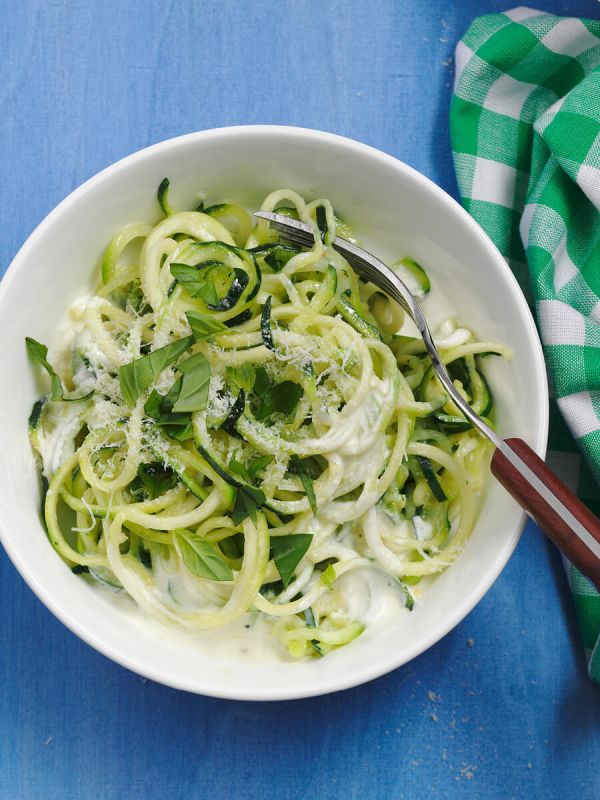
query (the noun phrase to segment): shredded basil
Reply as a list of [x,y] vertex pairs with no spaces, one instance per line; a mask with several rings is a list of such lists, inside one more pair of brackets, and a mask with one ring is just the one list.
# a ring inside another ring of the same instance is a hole
[[238,388],[247,391],[252,390],[256,379],[256,373],[252,364],[244,363],[239,366],[226,368],[226,376],[227,382]]
[[187,531],[182,530],[175,532],[185,566],[195,575],[215,581],[229,581],[233,579],[233,573],[230,567],[211,544],[202,538]]
[[312,478],[309,473],[309,469],[305,462],[296,455],[292,455],[288,468],[290,472],[294,473],[300,478],[314,515],[316,516],[318,511]]
[[282,536],[275,536],[271,538],[271,556],[280,575],[284,588],[287,588],[294,574],[296,568],[309,549],[313,538],[313,534],[296,533]]
[[219,262],[206,262],[197,267],[179,263],[172,263],[170,266],[170,271],[173,276],[187,291],[191,297],[203,299],[208,306],[217,305],[219,299],[214,284],[209,278],[213,268],[224,266]]
[[158,349],[121,367],[119,371],[120,386],[124,398],[129,407],[134,406],[139,397],[161,373],[167,367],[176,361],[193,343],[193,336],[188,336]]
[[250,249],[251,253],[260,258],[262,257],[265,263],[275,272],[280,272],[290,259],[294,256],[298,254],[299,250],[287,245],[277,243],[275,244],[268,244],[260,245]]
[[265,468],[265,467],[273,461],[274,457],[273,455],[264,455],[256,458],[249,462],[247,466],[247,471],[251,478],[254,478],[258,472]]
[[246,518],[249,517],[256,523],[256,511],[265,503],[266,497],[262,491],[252,487],[240,485],[236,489],[236,493],[232,515],[232,520],[236,526]]
[[165,396],[159,394],[156,390],[152,391],[144,407],[145,412],[149,417],[153,418],[158,426],[163,428],[168,435],[178,440],[183,441],[193,437],[193,431],[190,413],[173,413],[172,409],[180,393],[182,378],[178,378]]
[[288,420],[292,420],[303,391],[301,385],[288,380],[276,384],[272,384],[264,368],[257,368],[255,381],[253,390],[257,400],[255,415],[257,419],[262,420],[277,412],[285,414]]
[[173,407],[173,412],[193,412],[206,409],[210,378],[210,365],[203,353],[196,353],[177,365],[177,369],[183,373],[183,377],[178,397]]
[[195,341],[207,340],[220,333],[229,331],[223,323],[211,316],[194,311],[187,311],[186,316],[191,328]]
[[150,499],[154,499],[164,494],[169,490],[175,487],[179,480],[177,474],[170,468],[159,462],[148,463],[140,464],[137,474],[139,481],[136,481],[130,485],[130,490],[134,495],[141,491]]
[[83,401],[91,398],[94,392],[92,391],[83,396],[77,397],[64,397],[64,389],[60,378],[47,359],[48,348],[42,344],[30,337],[26,337],[26,345],[27,351],[32,358],[44,368],[49,375],[51,380],[51,398],[54,402],[59,400],[73,402]]
[[[313,610],[310,606],[304,613],[304,617],[307,627],[312,628],[316,627],[316,623]],[[322,657],[324,654],[322,649],[317,640],[312,639],[310,642],[311,646],[316,654]]]
[[229,463],[229,469],[234,473],[238,475],[246,481],[250,481],[251,477],[246,468],[243,464],[236,459],[232,458]]

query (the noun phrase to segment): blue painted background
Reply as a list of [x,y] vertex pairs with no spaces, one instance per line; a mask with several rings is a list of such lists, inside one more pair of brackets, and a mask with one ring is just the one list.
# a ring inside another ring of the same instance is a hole
[[[588,682],[570,602],[557,555],[531,525],[502,577],[464,623],[416,661],[366,686],[328,697],[280,704],[246,704],[194,697],[145,681],[98,655],[68,631],[32,596],[2,551],[0,562],[0,800],[208,798],[409,798],[600,798],[600,689]],[[454,43],[474,15],[508,7],[501,0],[326,2],[106,0],[0,0],[0,273],[33,228],[71,189],[114,160],[159,140],[198,129],[238,123],[288,123],[334,131],[366,142],[402,158],[455,194],[447,125]],[[542,7],[556,13],[600,17],[600,5],[594,0],[543,0]]]

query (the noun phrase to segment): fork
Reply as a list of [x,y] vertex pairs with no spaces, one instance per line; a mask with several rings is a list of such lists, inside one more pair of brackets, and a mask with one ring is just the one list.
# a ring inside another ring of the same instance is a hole
[[[336,237],[331,244],[346,260],[359,277],[372,283],[401,305],[414,321],[422,338],[440,382],[456,406],[480,433],[493,443],[495,450],[491,463],[491,470],[495,477],[572,563],[600,590],[600,522],[574,494],[546,465],[525,441],[519,438],[502,439],[469,405],[456,388],[441,359],[424,316],[414,296],[401,279],[385,264],[367,251],[344,239]],[[280,214],[267,212],[256,212],[255,216],[269,222],[289,244],[306,247],[314,244],[313,229],[309,225]]]

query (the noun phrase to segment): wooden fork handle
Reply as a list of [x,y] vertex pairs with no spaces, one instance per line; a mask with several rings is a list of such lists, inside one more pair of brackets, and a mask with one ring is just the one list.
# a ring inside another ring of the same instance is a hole
[[600,592],[600,521],[546,465],[522,439],[512,438],[504,441],[494,454],[491,465],[492,472],[513,497],[536,522],[542,530],[577,568],[592,581]]

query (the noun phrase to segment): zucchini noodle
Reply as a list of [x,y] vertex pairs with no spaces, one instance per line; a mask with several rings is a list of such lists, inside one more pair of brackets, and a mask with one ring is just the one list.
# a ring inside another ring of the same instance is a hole
[[[286,244],[262,219],[257,224],[243,207],[226,203],[179,212],[169,204],[166,178],[157,194],[164,216],[156,225],[132,224],[118,232],[103,254],[97,291],[71,308],[68,346],[58,353],[56,371],[46,359],[47,348],[28,338],[28,351],[51,376],[53,390],[36,402],[30,418],[30,437],[42,475],[44,523],[52,546],[77,575],[127,593],[143,610],[168,623],[196,630],[215,629],[259,614],[268,624],[273,637],[292,658],[318,657],[357,638],[366,627],[357,612],[345,576],[375,573],[386,580],[406,608],[412,610],[415,584],[446,569],[458,557],[474,526],[491,450],[443,392],[422,344],[401,309],[371,284],[363,283],[330,244],[336,235],[356,241],[325,198],[308,203],[293,190],[273,191],[260,206],[310,223],[315,245],[303,251]],[[478,413],[493,423],[493,397],[481,368],[486,355],[509,356],[504,346],[481,340],[449,319],[437,330],[436,341],[456,387]],[[405,258],[394,266],[420,297],[430,291],[430,279],[418,264]]]

